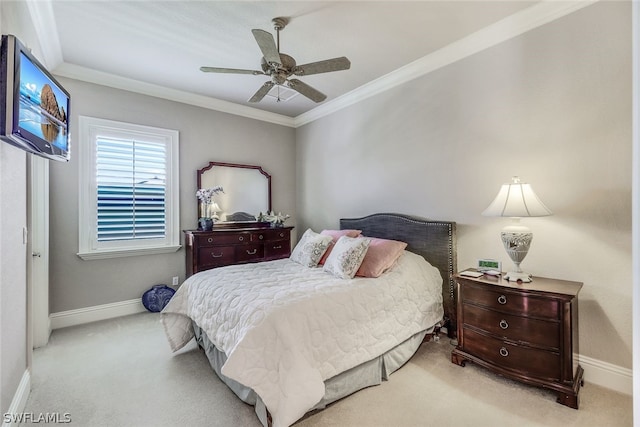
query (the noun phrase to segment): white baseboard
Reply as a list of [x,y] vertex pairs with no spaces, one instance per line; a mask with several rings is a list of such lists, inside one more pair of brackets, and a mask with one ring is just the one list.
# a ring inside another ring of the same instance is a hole
[[136,299],[78,309],[54,313],[50,315],[52,330],[104,320],[134,314],[146,311],[140,299]]
[[625,368],[582,355],[578,355],[578,361],[584,370],[584,379],[586,383],[591,383],[622,393],[629,395],[633,395],[633,370]]
[[30,393],[31,385],[29,368],[24,373],[20,382],[7,412],[3,416],[3,420],[2,427],[19,426],[21,423],[20,416],[24,411]]

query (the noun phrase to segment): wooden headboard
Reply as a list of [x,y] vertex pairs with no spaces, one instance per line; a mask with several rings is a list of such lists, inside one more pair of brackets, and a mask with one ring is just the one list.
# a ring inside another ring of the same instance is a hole
[[457,270],[456,247],[456,222],[432,221],[418,217],[389,213],[379,213],[360,218],[350,218],[340,219],[340,229],[361,229],[363,236],[396,240],[406,242],[408,250],[424,257],[430,264],[439,269],[443,279],[443,299],[445,322],[449,337],[456,336],[456,288],[453,276]]

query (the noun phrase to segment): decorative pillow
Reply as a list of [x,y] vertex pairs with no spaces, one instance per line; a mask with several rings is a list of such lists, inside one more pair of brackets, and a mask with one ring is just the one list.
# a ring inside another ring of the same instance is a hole
[[361,230],[354,230],[350,229],[342,230],[338,230],[324,229],[320,234],[324,235],[328,235],[332,237],[334,242],[335,243],[339,238],[343,236],[354,237],[354,238],[360,236],[362,232]]
[[353,238],[346,236],[341,236],[335,244],[331,253],[324,264],[323,269],[340,278],[347,279],[352,279],[360,266],[367,252],[370,241],[368,238]]
[[340,237],[345,235],[349,237],[357,237],[361,235],[361,230],[327,230],[325,229],[319,234],[331,236],[333,240],[329,247],[325,253],[322,257],[318,263],[323,266],[332,250],[334,245]]
[[331,236],[327,236],[316,233],[310,229],[307,229],[298,243],[295,247],[290,256],[290,259],[302,265],[309,267],[316,267],[320,259],[332,242]]
[[378,277],[393,265],[406,248],[407,244],[399,241],[375,238],[367,238],[371,241],[365,257],[356,273],[357,276],[374,278]]

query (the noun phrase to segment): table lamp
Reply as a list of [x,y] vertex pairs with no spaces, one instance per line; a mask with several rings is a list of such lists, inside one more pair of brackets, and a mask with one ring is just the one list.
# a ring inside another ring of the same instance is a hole
[[501,230],[501,238],[507,253],[515,265],[515,271],[509,272],[503,277],[511,281],[531,282],[531,275],[522,271],[520,264],[527,254],[532,240],[533,235],[530,229],[519,222],[521,217],[535,217],[552,215],[552,213],[537,196],[529,184],[522,183],[518,177],[513,177],[511,183],[502,185],[498,194],[490,205],[481,215],[486,216],[512,217],[512,223]]
[[212,214],[212,218],[215,222],[216,221],[220,219],[218,213],[222,211],[218,204],[216,202],[212,202],[212,210],[211,208]]

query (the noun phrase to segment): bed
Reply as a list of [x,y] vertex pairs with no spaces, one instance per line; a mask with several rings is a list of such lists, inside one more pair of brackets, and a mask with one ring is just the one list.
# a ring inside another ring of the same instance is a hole
[[189,278],[160,315],[172,350],[176,351],[194,338],[205,352],[213,369],[241,400],[255,406],[256,414],[264,426],[287,426],[309,413],[365,387],[378,384],[403,365],[434,330],[445,324],[450,332],[455,330],[455,289],[452,278],[456,267],[455,222],[431,221],[399,214],[376,214],[361,218],[339,220],[342,230],[362,230],[362,236],[406,242],[407,246],[393,266],[378,278],[338,278],[321,268],[310,268],[288,259],[233,266],[204,271]]

